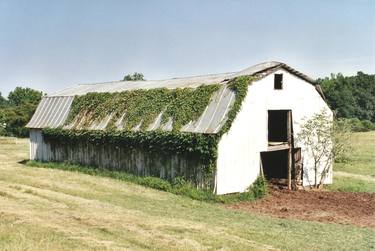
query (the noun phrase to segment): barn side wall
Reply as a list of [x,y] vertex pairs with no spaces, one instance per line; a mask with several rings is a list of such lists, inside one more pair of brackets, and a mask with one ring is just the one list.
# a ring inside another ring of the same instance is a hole
[[[222,194],[245,191],[255,180],[259,176],[261,165],[260,152],[267,151],[268,145],[268,110],[292,110],[294,136],[297,136],[304,118],[309,118],[325,109],[332,118],[332,113],[325,102],[312,85],[290,73],[281,69],[274,73],[283,74],[283,90],[274,90],[274,74],[271,74],[266,77],[255,82],[248,87],[248,94],[244,100],[240,111],[235,119],[229,132],[225,134],[219,142],[216,179],[216,194]],[[313,164],[312,159],[305,151],[306,147],[302,145],[295,145],[295,147],[301,147],[302,151],[303,165],[304,170],[303,185],[314,184],[312,168]],[[332,174],[330,170],[324,183],[332,183]]]
[[42,131],[38,129],[30,129],[30,159],[41,161],[63,162],[67,161],[73,163],[91,166],[99,166],[111,170],[121,171],[140,176],[152,176],[162,178],[170,181],[177,177],[183,177],[200,187],[208,187],[213,185],[213,177],[205,177],[202,172],[203,166],[200,162],[198,156],[192,154],[188,155],[172,155],[149,152],[139,149],[130,149],[125,147],[110,145],[98,145],[82,142],[70,144],[59,142],[46,142],[43,137]]

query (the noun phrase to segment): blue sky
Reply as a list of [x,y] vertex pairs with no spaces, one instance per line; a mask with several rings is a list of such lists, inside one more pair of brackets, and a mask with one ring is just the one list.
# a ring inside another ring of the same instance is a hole
[[122,1],[86,0],[34,1],[0,0],[0,91],[5,95],[17,86],[25,86],[41,90],[48,93],[79,83],[101,82],[122,79],[125,73],[142,72],[147,79],[162,79],[172,77],[224,72],[240,70],[254,64],[270,60],[282,61],[315,78],[339,72],[349,76],[361,70],[367,73],[375,73],[375,1],[356,0],[348,1],[340,0],[250,1]]

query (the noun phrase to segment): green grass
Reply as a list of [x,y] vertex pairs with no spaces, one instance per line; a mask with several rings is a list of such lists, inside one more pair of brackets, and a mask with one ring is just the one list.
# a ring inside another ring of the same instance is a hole
[[371,176],[375,178],[375,131],[370,131],[372,132],[367,132],[353,133],[351,140],[352,153],[349,157],[349,161],[345,163],[335,163],[334,168],[335,171],[339,171],[363,175]]
[[56,233],[53,228],[36,228],[34,224],[22,222],[22,218],[8,214],[0,214],[0,250],[52,250],[50,249],[59,250],[88,249],[89,246],[77,240],[71,239],[59,233]]
[[327,187],[329,190],[334,191],[357,192],[368,192],[375,193],[375,131],[370,132],[365,132],[353,133],[351,140],[352,153],[350,156],[348,161],[344,163],[334,163],[334,169],[333,184]]
[[262,198],[267,192],[267,185],[263,177],[259,177],[249,189],[247,192],[227,195],[214,195],[211,190],[205,190],[194,187],[191,183],[187,182],[180,176],[171,182],[155,177],[145,177],[132,175],[124,172],[114,171],[106,169],[66,163],[26,161],[26,166],[45,168],[50,168],[83,173],[97,176],[108,177],[145,186],[151,188],[189,197],[195,200],[210,202],[231,203],[242,201],[250,201]]
[[26,167],[18,162],[28,157],[27,140],[10,141],[0,144],[0,190],[6,196],[0,196],[0,250],[93,250],[116,250],[120,249],[143,250],[309,250],[370,250],[375,248],[374,229],[355,227],[356,226],[279,219],[227,209],[217,204],[203,202],[115,179],[49,168]]
[[334,177],[333,184],[328,187],[331,191],[352,192],[363,192],[374,193],[375,191],[375,182],[367,181],[350,177]]

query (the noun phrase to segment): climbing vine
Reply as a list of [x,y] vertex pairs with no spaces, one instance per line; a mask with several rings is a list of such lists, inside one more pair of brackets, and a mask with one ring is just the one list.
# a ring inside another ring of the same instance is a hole
[[141,89],[136,90],[112,93],[89,93],[85,95],[75,97],[69,116],[65,124],[73,123],[73,128],[79,124],[81,128],[87,128],[94,123],[98,123],[108,115],[112,116],[107,126],[109,130],[119,127],[128,131],[138,126],[140,131],[146,131],[149,125],[156,120],[157,116],[162,113],[161,124],[167,123],[170,119],[173,121],[172,130],[179,131],[183,125],[191,121],[197,120],[209,103],[214,92],[215,92],[221,87],[217,85],[203,85],[197,88],[170,89],[160,88],[147,90]]
[[254,77],[246,76],[241,76],[232,80],[228,83],[228,87],[233,91],[235,92],[236,98],[235,96],[235,101],[228,113],[226,122],[219,132],[220,136],[229,131],[230,128],[237,114],[240,110],[243,102],[247,94],[248,86],[251,82],[255,80],[255,78]]
[[[246,75],[230,80],[227,86],[235,92],[235,100],[227,115],[227,120],[218,134],[187,133],[178,131],[182,126],[190,121],[198,119],[210,101],[213,93],[219,89],[220,85],[211,85],[201,86],[195,89],[188,88],[171,90],[165,89],[138,90],[115,93],[91,93],[75,98],[66,124],[72,123],[80,116],[91,118],[102,119],[109,114],[114,114],[106,130],[82,130],[55,128],[44,128],[43,133],[46,141],[56,141],[65,143],[88,142],[95,144],[112,144],[125,147],[142,149],[167,154],[197,153],[204,167],[204,173],[208,176],[212,175],[215,169],[218,142],[223,134],[228,132],[238,112],[247,93],[248,85],[255,79]],[[162,124],[172,117],[174,123],[172,131],[146,131],[147,127],[163,111]],[[112,130],[114,123],[125,113],[126,117],[123,122],[123,130]],[[140,131],[129,130],[141,122]],[[88,127],[89,119],[82,123]]]

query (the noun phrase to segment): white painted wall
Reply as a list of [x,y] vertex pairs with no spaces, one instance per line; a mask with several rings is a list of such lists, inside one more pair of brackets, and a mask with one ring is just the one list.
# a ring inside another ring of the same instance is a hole
[[[294,136],[296,136],[300,130],[300,126],[303,122],[303,118],[309,118],[323,109],[327,109],[328,113],[332,118],[332,113],[323,99],[311,84],[281,69],[271,74],[249,86],[247,95],[240,111],[235,119],[229,132],[223,136],[219,143],[218,150],[218,154],[216,180],[216,194],[223,194],[245,191],[254,181],[258,177],[260,169],[260,151],[267,151],[268,143],[268,110],[292,110]],[[310,183],[313,183],[313,179],[311,162],[311,158],[305,154],[305,147],[301,145],[295,145],[295,147],[301,147],[304,166],[304,172],[309,172],[310,179]],[[274,90],[274,74],[283,73],[283,90]],[[324,183],[332,183],[331,171]],[[307,175],[304,175],[303,185],[308,185]]]

